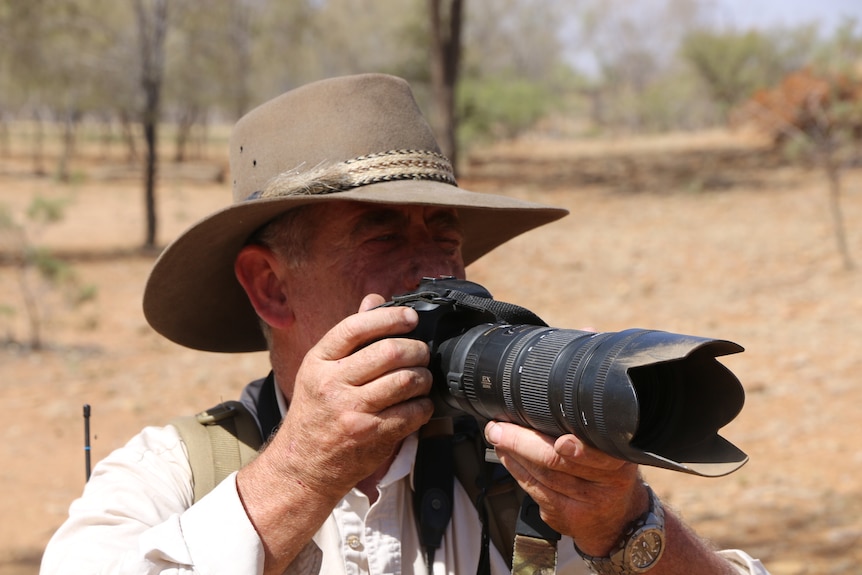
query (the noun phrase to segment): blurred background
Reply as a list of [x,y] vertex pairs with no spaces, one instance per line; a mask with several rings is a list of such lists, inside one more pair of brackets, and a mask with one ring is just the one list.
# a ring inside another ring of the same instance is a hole
[[[260,0],[213,0],[203,5],[190,0],[32,0],[6,0],[0,9],[0,149],[6,156],[28,143],[35,163],[41,160],[40,144],[59,129],[67,160],[78,142],[97,139],[107,146],[123,147],[130,158],[141,156],[155,123],[164,125],[155,143],[175,162],[196,154],[196,147],[257,104],[293,87],[324,77],[367,71],[389,72],[408,79],[446,141],[446,129],[457,132],[456,144],[466,147],[535,130],[561,137],[696,130],[749,121],[770,111],[744,108],[761,91],[778,86],[788,75],[802,71],[830,83],[852,82],[858,77],[862,7],[851,0],[743,2],[739,0],[642,0],[636,3],[613,0],[482,0],[388,1],[314,0],[283,2]],[[66,165],[35,165],[34,169],[68,177]]]
[[388,72],[409,79],[464,187],[568,207],[572,216],[506,244],[467,271],[499,299],[528,307],[554,326],[609,331],[641,327],[731,339],[747,350],[724,359],[748,390],[746,408],[722,434],[749,453],[752,462],[726,479],[706,480],[653,469],[644,472],[662,498],[719,547],[740,547],[761,558],[774,575],[856,574],[862,557],[862,487],[856,479],[860,463],[862,300],[858,268],[862,249],[859,139],[862,135],[862,3],[855,0],[638,0],[377,0],[269,0],[0,0],[0,403],[5,407],[0,445],[0,574],[36,574],[42,550],[84,484],[83,404],[92,405],[91,436],[94,463],[139,430],[235,397],[247,382],[267,373],[265,354],[211,355],[181,348],[155,334],[143,318],[139,302],[148,271],[162,248],[193,222],[229,202],[227,143],[232,122],[259,103],[311,80],[360,72]]

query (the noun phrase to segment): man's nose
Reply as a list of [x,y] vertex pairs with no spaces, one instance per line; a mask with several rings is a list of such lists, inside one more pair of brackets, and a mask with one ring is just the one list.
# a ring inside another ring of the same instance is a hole
[[445,267],[436,267],[432,268],[427,266],[411,266],[411,269],[406,274],[404,283],[406,291],[412,291],[416,290],[423,279],[430,278],[438,278],[456,276],[455,271],[449,266]]
[[428,242],[419,248],[406,267],[404,278],[404,286],[407,292],[417,289],[422,279],[462,275],[451,255],[446,253],[433,242]]

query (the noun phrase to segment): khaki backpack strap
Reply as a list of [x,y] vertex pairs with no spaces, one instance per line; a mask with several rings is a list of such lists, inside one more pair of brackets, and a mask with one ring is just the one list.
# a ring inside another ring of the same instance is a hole
[[541,519],[539,506],[527,494],[522,501],[515,531],[512,567],[511,575],[552,575],[556,574],[557,552],[557,543],[561,536]]
[[198,501],[229,475],[250,462],[256,457],[262,442],[257,422],[245,406],[238,401],[229,401],[192,416],[178,417],[171,422],[177,429],[187,449],[194,487],[194,502]]
[[527,495],[513,479],[512,481],[491,486],[488,491],[483,502],[487,510],[489,536],[491,540],[507,561],[514,557],[515,545],[515,529],[522,500]]

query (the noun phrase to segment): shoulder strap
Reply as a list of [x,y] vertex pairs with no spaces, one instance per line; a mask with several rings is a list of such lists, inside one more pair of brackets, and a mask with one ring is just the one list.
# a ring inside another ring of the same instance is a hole
[[434,550],[439,546],[451,515],[452,485],[456,476],[476,507],[482,523],[482,547],[477,574],[482,575],[490,574],[489,542],[493,542],[511,568],[519,509],[525,494],[501,464],[485,462],[485,445],[477,422],[472,416],[465,415],[458,417],[443,417],[432,419],[420,432],[420,440],[414,475],[414,504],[421,540],[426,552],[426,562],[433,563]]
[[179,417],[171,421],[178,431],[187,449],[194,487],[194,502],[198,501],[229,475],[254,459],[262,443],[260,430],[254,418],[245,406],[237,401],[229,401],[192,416]]
[[489,540],[498,549],[511,568],[511,561],[514,549],[514,539],[519,511],[525,493],[501,463],[486,462],[485,453],[486,448],[479,424],[474,418],[468,416],[456,420],[453,446],[455,475],[470,497],[479,512],[483,527],[483,550],[478,573],[490,573],[490,558],[487,547]]

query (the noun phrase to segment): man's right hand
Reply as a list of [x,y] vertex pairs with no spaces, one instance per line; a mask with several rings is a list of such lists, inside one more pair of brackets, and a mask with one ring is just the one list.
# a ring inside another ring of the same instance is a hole
[[237,487],[249,517],[260,535],[267,552],[267,570],[285,568],[319,527],[337,503],[350,489],[388,464],[403,440],[429,420],[433,411],[433,402],[428,398],[433,378],[427,368],[429,349],[425,342],[395,336],[407,333],[416,327],[419,317],[414,309],[399,306],[377,308],[384,301],[381,296],[371,295],[364,298],[360,311],[337,324],[307,353],[296,375],[288,411],[277,434],[256,460],[238,473]]
[[426,342],[389,336],[407,333],[418,324],[418,316],[415,310],[400,306],[372,309],[384,301],[380,296],[366,296],[359,313],[345,319],[328,332],[307,354],[297,374],[289,409],[278,435],[269,449],[283,450],[277,458],[299,462],[299,466],[290,475],[317,490],[336,491],[339,498],[361,480],[374,473],[395,451],[406,436],[415,431],[430,418],[434,407],[428,396],[433,381],[428,369],[429,351]]

